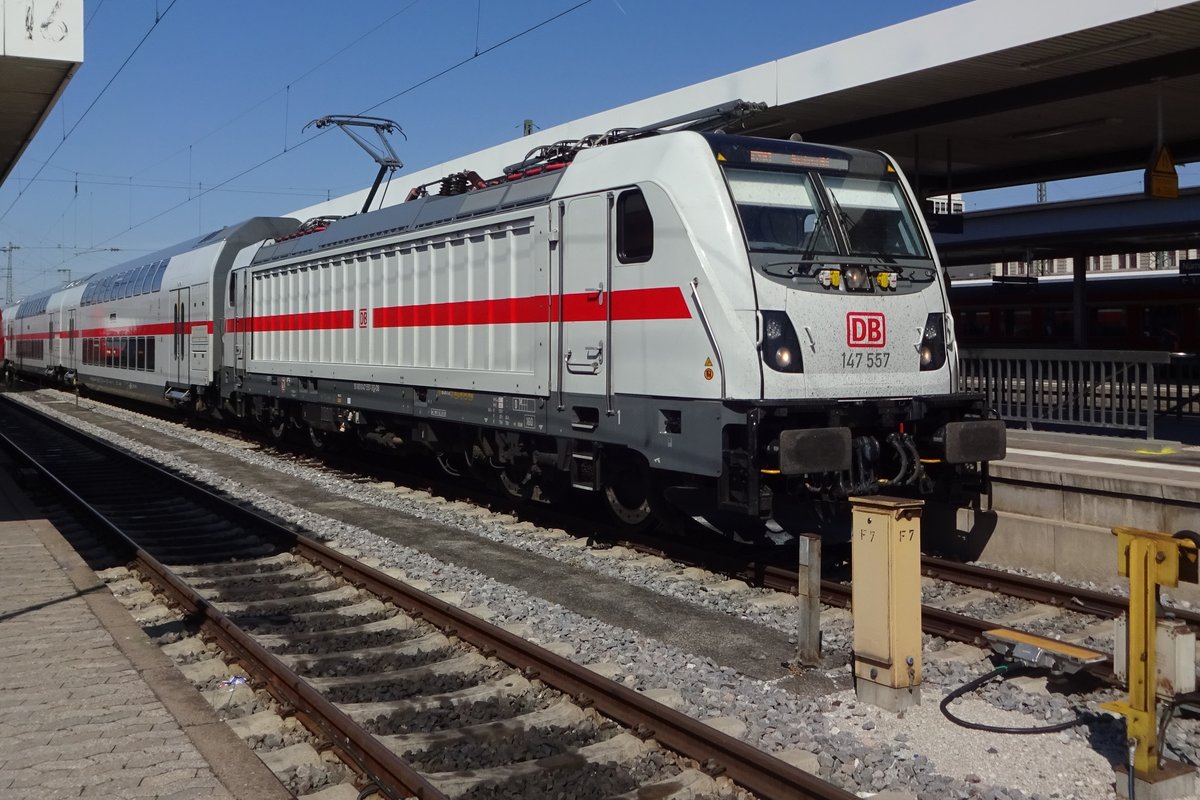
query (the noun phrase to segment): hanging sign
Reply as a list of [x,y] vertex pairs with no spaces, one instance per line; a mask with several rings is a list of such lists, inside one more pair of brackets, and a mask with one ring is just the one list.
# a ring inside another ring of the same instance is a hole
[[1163,145],[1157,152],[1144,174],[1144,192],[1148,197],[1161,199],[1178,199],[1178,178],[1173,159],[1167,146]]

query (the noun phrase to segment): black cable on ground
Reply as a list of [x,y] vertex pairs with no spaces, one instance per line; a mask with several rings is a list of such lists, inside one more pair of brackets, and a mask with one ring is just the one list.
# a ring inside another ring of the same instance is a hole
[[[1167,730],[1172,719],[1180,706],[1197,704],[1200,699],[1200,692],[1191,692],[1174,696],[1161,716],[1158,731],[1159,753],[1159,766],[1161,767],[1165,752]],[[1176,753],[1182,760],[1186,760],[1194,766],[1194,762],[1183,753]]]
[[969,729],[995,733],[1020,735],[1052,733],[1066,730],[1081,724],[1085,718],[1079,715],[1072,720],[1039,727],[1015,727],[995,726],[967,721],[957,717],[949,711],[948,706],[957,699],[981,687],[996,677],[1005,675],[1011,668],[1007,665],[1003,665],[959,687],[948,694],[939,705],[939,709],[946,718],[958,725]]

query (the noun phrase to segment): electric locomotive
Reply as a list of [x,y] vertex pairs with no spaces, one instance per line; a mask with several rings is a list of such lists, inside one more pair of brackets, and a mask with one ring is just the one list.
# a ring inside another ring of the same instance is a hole
[[[412,192],[407,201],[380,210],[269,233],[261,245],[227,245],[207,284],[208,310],[194,309],[173,360],[205,350],[205,369],[139,384],[161,401],[258,423],[277,436],[303,432],[318,448],[348,437],[380,446],[431,450],[450,473],[470,472],[495,482],[515,497],[555,499],[576,488],[600,493],[618,521],[636,528],[670,515],[689,515],[723,531],[797,533],[818,529],[854,495],[886,490],[965,501],[980,490],[989,461],[1005,455],[1004,423],[990,417],[979,396],[958,392],[957,347],[940,265],[911,191],[895,163],[884,153],[715,133],[635,131],[540,147],[492,181],[466,171]],[[72,377],[85,385],[122,367],[78,367]],[[169,300],[130,325],[166,325]]]

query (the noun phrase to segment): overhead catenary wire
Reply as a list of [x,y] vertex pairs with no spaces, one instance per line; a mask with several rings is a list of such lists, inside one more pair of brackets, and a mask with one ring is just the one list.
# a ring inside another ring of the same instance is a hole
[[[275,90],[247,108],[193,141],[185,147],[180,148],[164,158],[135,174],[140,175],[174,158],[185,150],[197,145],[228,127],[264,105],[281,93],[286,93],[285,120],[289,113],[291,87],[299,83],[368,37],[381,31],[388,24],[415,6],[421,0],[413,0],[380,22],[372,24],[368,30],[334,52],[304,72],[288,81],[285,86]],[[286,132],[284,150],[288,150]]]
[[[156,18],[154,22],[100,91],[75,122],[64,134],[62,138],[51,153],[46,159],[30,181],[26,183],[26,187],[39,176],[46,166],[54,157],[72,134],[87,117],[91,111],[104,96],[108,90],[148,39],[161,22],[179,0],[171,0],[170,4],[160,13],[156,12]],[[18,189],[17,195],[0,216],[0,223],[4,220],[24,194],[25,189]]]
[[[397,93],[360,111],[358,115],[363,115],[430,83],[454,71],[475,60],[499,49],[581,8],[590,4],[593,0],[582,0],[563,11],[544,19],[501,41],[453,64],[438,72],[411,85]],[[194,200],[198,200],[206,194],[223,188],[228,184],[284,156],[294,152],[327,134],[330,129],[326,129],[294,145],[288,150],[278,152],[231,176],[199,192],[193,197],[175,204],[135,224],[131,223],[127,229],[114,234],[99,243],[103,244],[109,242],[127,233],[150,223],[186,205]]]
[[[369,107],[360,113],[366,113],[432,82],[456,70],[477,59],[504,47],[589,4],[593,0],[583,0],[562,11],[544,19],[490,46],[467,58],[463,59]],[[130,226],[94,244],[98,248],[131,231],[144,226],[194,201],[200,201],[207,193],[222,190],[229,184],[255,171],[285,155],[315,141],[329,131],[323,131],[293,146],[289,150],[276,153],[217,183],[203,188],[192,197],[169,207],[136,223],[130,222]],[[57,266],[68,263],[84,253],[62,260]],[[127,181],[132,189],[132,175]],[[50,159],[43,163],[43,169]],[[40,175],[40,168],[34,179]],[[172,0],[171,6],[178,0]]]

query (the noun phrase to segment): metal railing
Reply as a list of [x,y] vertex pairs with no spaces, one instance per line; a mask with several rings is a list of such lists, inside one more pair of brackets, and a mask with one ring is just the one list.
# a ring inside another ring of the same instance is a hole
[[1200,357],[1149,351],[1121,351],[973,348],[960,351],[962,389],[984,393],[988,404],[1006,421],[1022,423],[1031,430],[1037,424],[1083,428],[1143,432],[1147,438],[1154,439],[1156,415],[1170,415],[1181,421],[1185,416],[1200,417]]
[[1155,409],[1158,414],[1174,417],[1175,421],[1180,422],[1189,417],[1194,420],[1200,420],[1200,355],[1194,354],[1172,353],[1168,364],[1156,369]]

